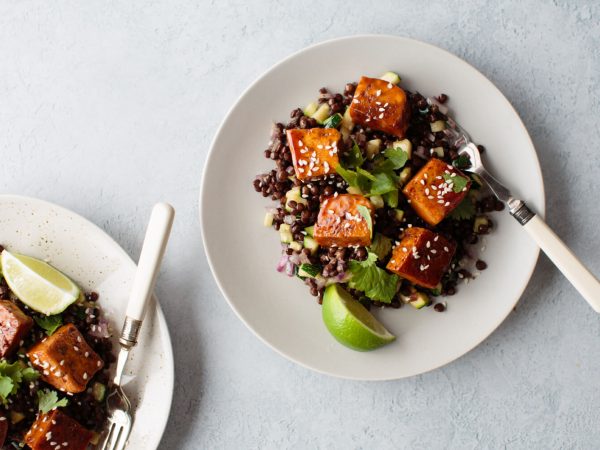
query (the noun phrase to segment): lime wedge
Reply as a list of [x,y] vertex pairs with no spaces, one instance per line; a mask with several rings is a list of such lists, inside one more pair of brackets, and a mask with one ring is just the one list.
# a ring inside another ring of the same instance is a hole
[[375,349],[392,342],[395,338],[360,302],[355,299],[345,290],[337,284],[326,287],[323,298],[322,311],[323,320],[328,330],[340,343],[357,351],[367,351]]
[[45,262],[25,255],[14,254],[4,250],[0,256],[0,261],[3,275],[8,285],[15,295],[25,304],[35,311],[48,315],[59,314],[80,297],[80,290],[69,278]]

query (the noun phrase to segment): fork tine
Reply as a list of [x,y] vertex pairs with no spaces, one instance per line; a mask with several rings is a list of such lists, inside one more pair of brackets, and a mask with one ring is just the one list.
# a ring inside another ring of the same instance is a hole
[[123,450],[125,447],[129,436],[130,424],[125,425],[121,428],[119,436],[118,441],[115,446],[114,450]]
[[107,450],[108,448],[108,444],[109,442],[114,429],[115,424],[112,422],[110,422],[108,431],[105,436],[102,442],[102,444],[99,450]]
[[115,423],[113,423],[111,427],[111,432],[106,441],[106,450],[115,450],[116,448],[116,444],[122,428],[119,424]]

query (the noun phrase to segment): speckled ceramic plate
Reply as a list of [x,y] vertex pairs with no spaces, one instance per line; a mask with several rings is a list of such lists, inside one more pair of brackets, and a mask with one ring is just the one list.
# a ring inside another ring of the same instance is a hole
[[[98,292],[103,310],[108,317],[114,335],[120,333],[130,287],[136,267],[135,263],[115,241],[99,228],[79,215],[56,205],[36,199],[9,195],[0,195],[0,243],[10,250],[46,260],[72,278],[85,290]],[[158,448],[169,414],[172,397],[174,376],[172,347],[166,323],[160,307],[156,302],[155,308],[149,308],[140,336],[138,346],[134,348],[125,371],[125,390],[134,405],[135,421],[127,448],[136,449],[149,449]],[[114,336],[115,349],[118,345],[118,339]]]
[[290,359],[317,371],[340,377],[370,380],[396,379],[426,372],[455,360],[480,343],[496,329],[516,304],[527,284],[540,251],[508,213],[494,215],[497,228],[486,240],[483,255],[489,266],[474,283],[460,286],[459,294],[448,299],[448,310],[442,315],[430,308],[422,310],[408,308],[375,311],[376,316],[399,338],[390,345],[369,353],[357,353],[338,344],[328,333],[321,320],[321,309],[302,283],[277,273],[275,268],[280,256],[279,234],[262,226],[265,208],[271,201],[255,193],[251,183],[257,175],[273,167],[262,155],[269,139],[272,121],[287,121],[291,110],[314,101],[321,86],[341,91],[345,83],[358,80],[361,75],[377,76],[389,70],[401,73],[404,87],[428,95],[449,94],[451,113],[476,141],[486,146],[485,162],[488,168],[543,215],[544,193],[542,177],[534,147],[520,118],[502,93],[476,69],[454,55],[426,43],[393,36],[358,36],[329,41],[306,49],[277,64],[251,85],[229,112],[215,138],[205,167],[201,197],[201,217],[205,249],[216,280],[229,304],[249,328],[267,344]]

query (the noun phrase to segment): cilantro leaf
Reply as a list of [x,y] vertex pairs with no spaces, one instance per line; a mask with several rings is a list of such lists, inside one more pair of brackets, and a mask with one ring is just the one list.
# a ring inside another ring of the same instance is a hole
[[452,174],[445,173],[443,176],[446,182],[452,182],[452,188],[455,193],[459,193],[466,187],[469,182],[468,178],[458,175],[452,176]]
[[32,368],[19,361],[12,363],[12,364],[3,359],[0,362],[0,401],[5,405],[9,396],[15,394],[23,381],[28,382],[38,378],[40,374]]
[[455,167],[459,169],[466,169],[471,167],[471,163],[470,159],[467,155],[463,154],[453,161],[452,164]]
[[68,402],[67,398],[58,399],[58,396],[56,391],[48,389],[44,389],[37,392],[38,400],[38,406],[39,410],[43,413],[47,413],[51,410],[59,407],[63,407],[67,406]]
[[376,254],[379,260],[383,260],[390,252],[392,248],[392,243],[391,239],[379,233],[376,233],[370,247],[370,251]]
[[408,153],[399,147],[394,148],[389,148],[385,150],[385,156],[393,165],[393,169],[396,170],[402,169],[408,160]]
[[368,297],[373,300],[386,303],[390,303],[396,292],[398,286],[399,276],[389,273],[376,265],[377,255],[369,252],[367,260],[361,261],[351,260],[349,263],[349,270],[351,277],[348,283],[349,287],[363,292]]
[[366,206],[362,205],[357,205],[357,209],[360,214],[365,220],[367,223],[368,228],[370,232],[371,238],[373,234],[373,223],[370,211]]
[[456,220],[466,220],[471,218],[475,215],[476,211],[475,206],[469,195],[462,200],[455,209],[450,212],[449,217],[450,217]]
[[396,208],[398,205],[398,189],[394,189],[396,190],[391,191],[383,195],[385,201],[388,205],[388,206],[392,208]]
[[336,171],[350,186],[357,187],[357,172],[350,170],[346,169],[340,164],[339,163],[336,167]]
[[370,195],[381,195],[392,191],[397,189],[395,181],[392,175],[388,173],[384,172],[373,175],[377,178],[372,182],[371,188],[369,192]]
[[55,315],[47,316],[38,316],[34,317],[35,322],[43,329],[44,329],[47,335],[50,336],[62,325],[62,316],[59,314]]
[[372,174],[366,170],[365,170],[361,168],[357,168],[356,170],[357,174],[361,175],[368,179],[372,181],[375,181],[376,179],[375,175]]
[[9,376],[0,375],[0,396],[2,399],[6,399],[12,392],[14,387],[14,384],[12,380]]
[[354,143],[349,153],[345,156],[344,161],[344,165],[347,167],[352,167],[357,168],[361,166],[364,162],[364,158],[361,150],[355,140]]

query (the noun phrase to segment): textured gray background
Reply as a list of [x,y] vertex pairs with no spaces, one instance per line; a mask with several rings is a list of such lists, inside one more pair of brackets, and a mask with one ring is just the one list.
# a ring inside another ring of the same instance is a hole
[[259,342],[232,313],[213,282],[201,247],[197,202],[201,171],[211,138],[226,111],[250,81],[286,55],[318,41],[355,33],[401,34],[434,43],[463,57],[495,82],[520,113],[538,149],[547,189],[548,221],[596,273],[600,273],[598,183],[600,167],[600,9],[595,1],[420,2],[398,1],[275,2],[166,0],[152,1],[0,1],[0,191],[41,197],[65,205],[98,223],[132,255],[137,256],[149,206],[158,199],[170,200],[179,212],[158,289],[175,345],[177,383],[170,422],[161,448],[411,448],[521,448],[600,448],[600,320],[543,256],[517,309],[487,341],[459,360],[432,373],[397,382],[361,383],[327,378],[290,363]]

